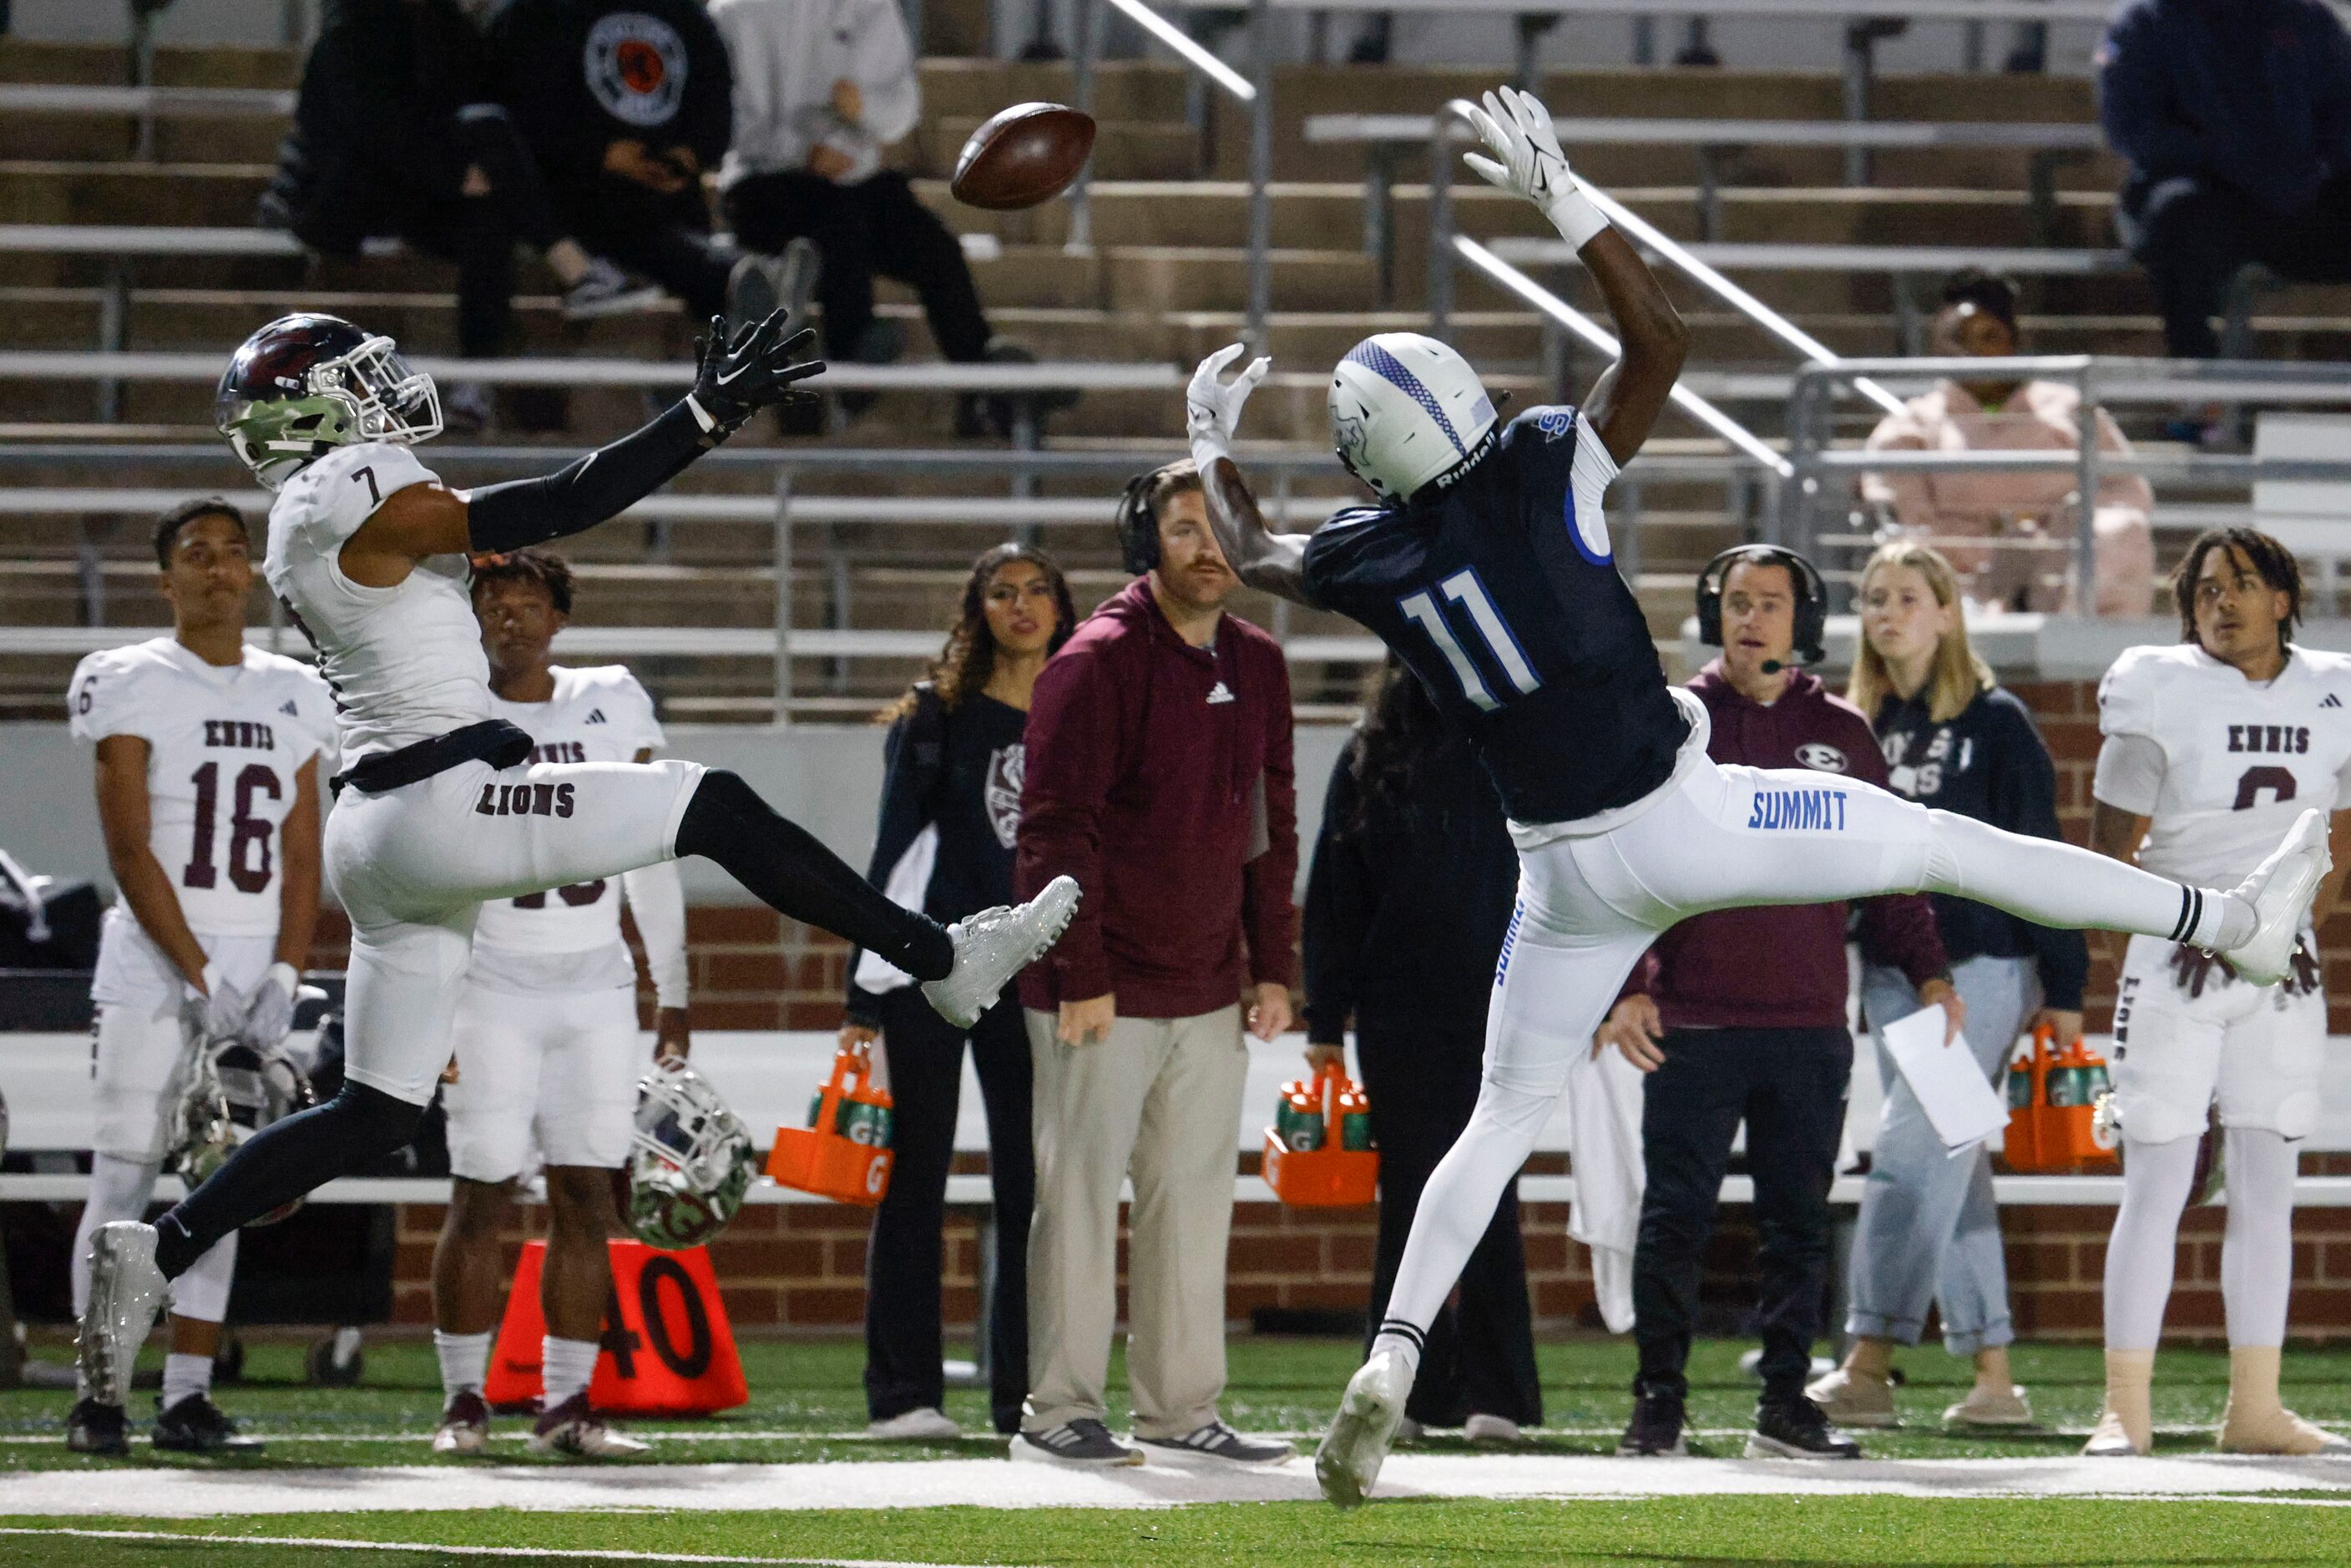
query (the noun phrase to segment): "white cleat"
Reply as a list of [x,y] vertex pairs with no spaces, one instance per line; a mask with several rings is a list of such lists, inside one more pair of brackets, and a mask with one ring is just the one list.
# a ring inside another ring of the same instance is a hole
[[2127,1432],[2120,1416],[2109,1408],[2102,1413],[2082,1452],[2085,1457],[2104,1458],[2144,1457],[2150,1450],[2138,1446]]
[[2233,1403],[2225,1412],[2215,1447],[2224,1453],[2303,1457],[2325,1456],[2338,1457],[2351,1452],[2351,1440],[2277,1406],[2257,1415],[2240,1411]]
[[83,1384],[99,1402],[120,1408],[127,1405],[133,1364],[166,1299],[169,1284],[154,1261],[158,1235],[152,1227],[138,1221],[115,1221],[99,1227],[90,1242],[90,1281],[88,1306],[79,1322],[77,1347]]
[[958,1424],[936,1407],[918,1407],[893,1417],[870,1421],[866,1435],[872,1439],[890,1441],[936,1441],[956,1439],[962,1435]]
[[2302,813],[2283,841],[2234,892],[2253,906],[2258,919],[2255,933],[2245,943],[2221,955],[2241,977],[2258,986],[2275,985],[2288,977],[2296,940],[2305,922],[2319,884],[2331,867],[2326,814],[2314,808]]
[[1080,900],[1080,888],[1072,878],[1060,875],[1024,905],[990,907],[956,922],[947,928],[955,956],[950,975],[921,986],[925,999],[945,1019],[961,1029],[970,1030],[996,1001],[1003,987],[1051,947],[1070,923]]
[[581,1459],[632,1459],[649,1453],[649,1446],[606,1425],[592,1410],[584,1393],[575,1395],[539,1416],[528,1446],[532,1453]]
[[1318,1483],[1325,1500],[1343,1509],[1356,1507],[1367,1500],[1401,1421],[1412,1385],[1411,1373],[1393,1353],[1374,1353],[1350,1380],[1338,1412],[1314,1457]]

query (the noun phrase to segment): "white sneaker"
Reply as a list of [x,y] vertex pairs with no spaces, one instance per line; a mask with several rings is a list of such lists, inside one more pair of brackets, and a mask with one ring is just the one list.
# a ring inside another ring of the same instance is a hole
[[2020,1385],[2011,1385],[2002,1390],[1978,1384],[1970,1387],[1967,1396],[1946,1408],[1941,1420],[1949,1427],[2010,1428],[2032,1427],[2034,1420],[2026,1393]]
[[1893,1429],[1899,1426],[1891,1380],[1858,1375],[1841,1365],[1809,1385],[1803,1393],[1836,1426],[1859,1429]]
[[2303,811],[2283,841],[2234,892],[2254,907],[2258,921],[2252,938],[2221,955],[2241,977],[2259,987],[2278,984],[2288,976],[2296,942],[2320,883],[2331,867],[2325,813],[2314,809]]
[[91,1237],[89,1301],[78,1326],[77,1350],[82,1381],[92,1398],[119,1409],[126,1406],[134,1362],[168,1294],[168,1282],[154,1261],[158,1235],[152,1227],[138,1221],[115,1221],[100,1226]]
[[987,908],[947,927],[955,956],[949,976],[922,984],[922,992],[935,1010],[956,1028],[968,1030],[994,1005],[1002,988],[1052,946],[1072,917],[1080,898],[1080,887],[1072,878],[1059,875],[1026,904]]
[[1484,1413],[1472,1413],[1468,1416],[1464,1428],[1464,1437],[1471,1444],[1477,1446],[1514,1446],[1525,1441],[1520,1423],[1504,1416]]
[[1316,1453],[1316,1475],[1322,1495],[1338,1508],[1353,1508],[1367,1500],[1401,1420],[1412,1382],[1411,1373],[1395,1353],[1375,1353],[1349,1381],[1341,1406]]
[[867,1430],[869,1437],[883,1440],[904,1441],[956,1439],[961,1436],[959,1425],[935,1407],[917,1407],[890,1418],[870,1421]]
[[2233,1404],[2225,1410],[2215,1447],[2226,1453],[2306,1457],[2321,1455],[2338,1456],[2351,1452],[2351,1441],[2276,1405],[2256,1416],[2241,1410]]

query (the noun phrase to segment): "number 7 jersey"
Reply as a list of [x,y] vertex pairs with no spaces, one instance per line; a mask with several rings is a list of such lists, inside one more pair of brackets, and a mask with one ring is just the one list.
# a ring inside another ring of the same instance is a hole
[[1516,825],[1570,823],[1637,802],[1670,778],[1691,726],[1671,695],[1642,611],[1614,563],[1601,504],[1617,465],[1575,409],[1541,406],[1521,413],[1499,433],[1495,446],[1448,487],[1426,486],[1403,507],[1344,510],[1315,532],[1305,551],[1301,587],[1311,601],[1364,624],[1404,661],[1482,759]]
[[2147,870],[2196,885],[2231,887],[2252,871],[2304,809],[2332,812],[2343,805],[2345,773],[2351,768],[2351,657],[2294,646],[2279,677],[2259,686],[2194,643],[2128,648],[2103,677],[2098,695],[2101,733],[2126,743],[2121,766],[2103,758],[2095,792],[2107,804],[2150,818],[2139,861]]

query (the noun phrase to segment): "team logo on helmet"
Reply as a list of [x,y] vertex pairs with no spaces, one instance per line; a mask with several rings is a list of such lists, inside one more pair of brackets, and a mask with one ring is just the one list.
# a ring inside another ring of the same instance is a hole
[[441,432],[440,407],[432,377],[412,370],[391,338],[368,334],[349,321],[319,313],[298,313],[268,323],[240,346],[224,372],[216,392],[215,425],[265,487],[273,490],[336,445],[371,441],[419,443]]

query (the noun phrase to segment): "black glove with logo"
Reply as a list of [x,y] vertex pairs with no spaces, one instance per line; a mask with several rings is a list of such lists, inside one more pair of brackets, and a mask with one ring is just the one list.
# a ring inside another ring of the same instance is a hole
[[815,352],[815,333],[806,327],[786,338],[790,314],[780,308],[763,320],[743,328],[729,344],[724,317],[713,317],[707,335],[697,342],[698,373],[689,398],[712,438],[726,439],[760,408],[811,402],[817,394],[796,388],[795,383],[818,376],[828,368],[820,359],[800,357]]

